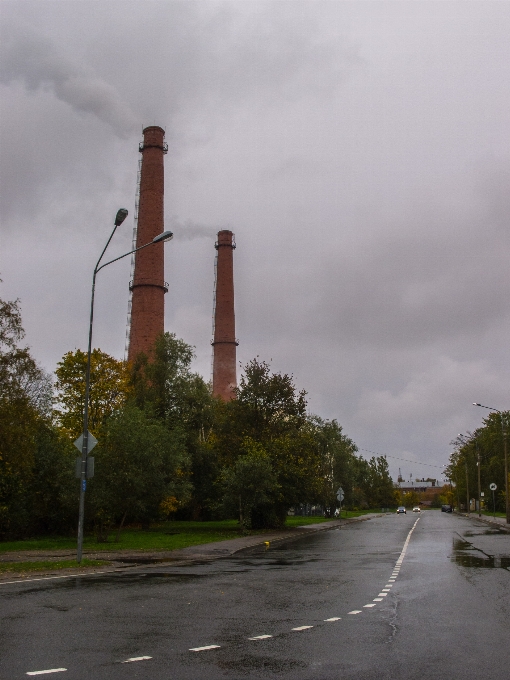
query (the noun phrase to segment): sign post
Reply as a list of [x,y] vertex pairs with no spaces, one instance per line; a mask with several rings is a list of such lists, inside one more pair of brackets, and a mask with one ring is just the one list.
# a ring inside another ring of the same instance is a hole
[[341,517],[341,504],[344,498],[344,492],[342,488],[343,487],[339,487],[338,491],[337,489],[336,497],[340,504],[339,515],[340,519]]
[[489,488],[492,492],[493,498],[493,517],[495,520],[495,490],[497,489],[497,485],[495,483],[491,483]]
[[[93,476],[93,460],[87,456],[96,445],[97,441],[93,435],[86,428],[83,434],[78,437],[74,443],[77,449],[81,452],[82,456],[77,462],[77,472],[81,481],[80,488],[79,516],[78,531],[77,563],[81,563],[82,556],[83,536],[84,514],[84,506],[85,494],[87,482],[87,478]],[[88,390],[87,392],[86,399],[88,404]],[[85,411],[88,412],[87,405]]]

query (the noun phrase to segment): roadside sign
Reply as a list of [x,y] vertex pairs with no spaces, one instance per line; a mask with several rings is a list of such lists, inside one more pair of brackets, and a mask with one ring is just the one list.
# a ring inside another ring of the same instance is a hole
[[[88,452],[89,454],[98,442],[92,434],[88,431]],[[74,442],[74,444],[79,451],[82,452],[83,440],[83,433]]]
[[497,485],[495,483],[491,483],[489,488],[490,488],[491,491],[495,491],[497,489]]
[[343,501],[344,497],[344,492],[342,488],[340,487],[337,491],[336,496],[338,501],[341,502]]
[[484,497],[484,492],[481,492],[480,495],[482,497]]

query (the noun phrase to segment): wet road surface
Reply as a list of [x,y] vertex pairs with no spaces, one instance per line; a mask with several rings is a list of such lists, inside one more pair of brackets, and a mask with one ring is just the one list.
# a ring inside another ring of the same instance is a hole
[[420,514],[391,515],[313,535],[265,551],[257,550],[234,557],[180,567],[159,565],[110,574],[0,584],[0,679],[56,676],[68,679],[129,680],[134,678],[188,680],[244,679],[281,677],[291,680],[376,680],[453,679],[483,675],[494,680],[510,679],[510,535],[474,520],[429,510]]

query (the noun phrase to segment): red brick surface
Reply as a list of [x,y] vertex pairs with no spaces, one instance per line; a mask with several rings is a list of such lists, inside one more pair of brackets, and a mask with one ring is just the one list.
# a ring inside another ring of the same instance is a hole
[[[154,344],[156,337],[164,331],[164,243],[158,243],[142,250],[136,254],[135,270],[132,286],[132,298],[130,339],[128,360],[132,361],[139,352],[148,353]],[[164,173],[163,158],[164,130],[156,125],[143,129],[144,141],[141,150],[143,154],[141,172],[137,238],[137,247],[142,246],[164,231]]]
[[218,251],[216,291],[215,320],[213,370],[213,394],[227,400],[234,398],[233,388],[237,386],[236,373],[236,350],[234,300],[233,257],[234,242],[232,231],[224,230],[219,232],[216,247]]

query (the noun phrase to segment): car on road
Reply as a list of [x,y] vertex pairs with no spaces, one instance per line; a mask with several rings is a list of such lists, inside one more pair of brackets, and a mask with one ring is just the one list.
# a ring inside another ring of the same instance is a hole
[[419,513],[421,512],[420,508],[416,506],[417,507],[413,507],[412,512],[415,513],[415,512]]
[[403,506],[399,506],[397,509],[397,514],[406,514],[406,508]]
[[450,513],[453,512],[453,508],[451,505],[447,504],[443,504],[441,507],[441,511]]

